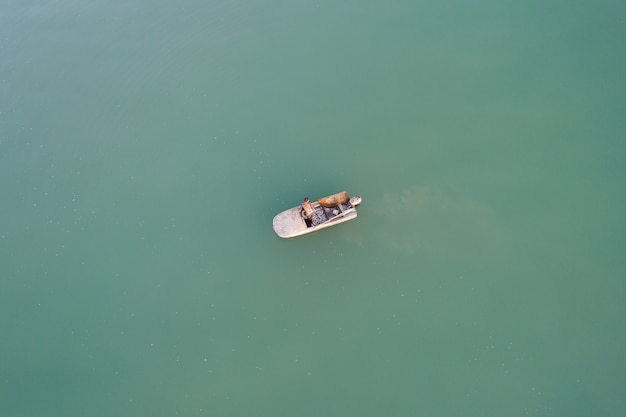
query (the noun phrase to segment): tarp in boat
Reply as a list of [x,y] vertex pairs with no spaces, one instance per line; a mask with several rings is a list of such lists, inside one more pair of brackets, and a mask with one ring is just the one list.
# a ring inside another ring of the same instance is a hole
[[349,194],[345,191],[338,193],[317,200],[318,203],[323,206],[329,208],[334,207],[340,204],[346,204],[350,199]]

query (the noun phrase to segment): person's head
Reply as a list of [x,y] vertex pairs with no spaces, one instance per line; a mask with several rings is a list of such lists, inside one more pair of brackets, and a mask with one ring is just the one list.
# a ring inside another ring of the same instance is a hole
[[305,204],[307,202],[309,202],[309,198],[307,197],[305,197],[304,200]]

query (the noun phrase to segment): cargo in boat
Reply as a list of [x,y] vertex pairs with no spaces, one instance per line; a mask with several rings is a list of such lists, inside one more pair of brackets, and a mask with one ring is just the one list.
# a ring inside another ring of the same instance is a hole
[[277,235],[282,238],[290,238],[306,234],[342,223],[357,217],[357,212],[356,208],[361,202],[361,196],[356,196],[350,197],[346,190],[342,192],[327,196],[314,201],[309,202],[312,209],[311,217],[307,219],[303,208],[303,204],[284,211],[276,215],[273,220],[273,228]]

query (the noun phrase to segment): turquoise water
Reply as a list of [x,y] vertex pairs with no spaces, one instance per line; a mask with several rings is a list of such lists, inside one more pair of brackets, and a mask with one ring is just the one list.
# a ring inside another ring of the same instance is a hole
[[[626,8],[620,1],[438,2],[116,1],[10,1],[0,8],[0,274],[0,415],[5,416],[580,416],[621,416],[626,413],[625,182]],[[301,238],[281,241],[271,230],[272,216],[307,197],[316,198],[343,190],[364,196],[357,220]]]

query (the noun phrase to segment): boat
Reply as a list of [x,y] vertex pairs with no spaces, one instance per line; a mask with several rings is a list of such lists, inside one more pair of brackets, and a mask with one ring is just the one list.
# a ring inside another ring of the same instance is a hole
[[290,238],[307,234],[351,220],[357,217],[356,207],[361,203],[361,196],[356,196],[350,197],[346,191],[341,192],[310,202],[313,212],[311,219],[305,219],[303,215],[303,206],[300,205],[284,211],[276,215],[273,219],[273,228],[277,235],[282,238]]

